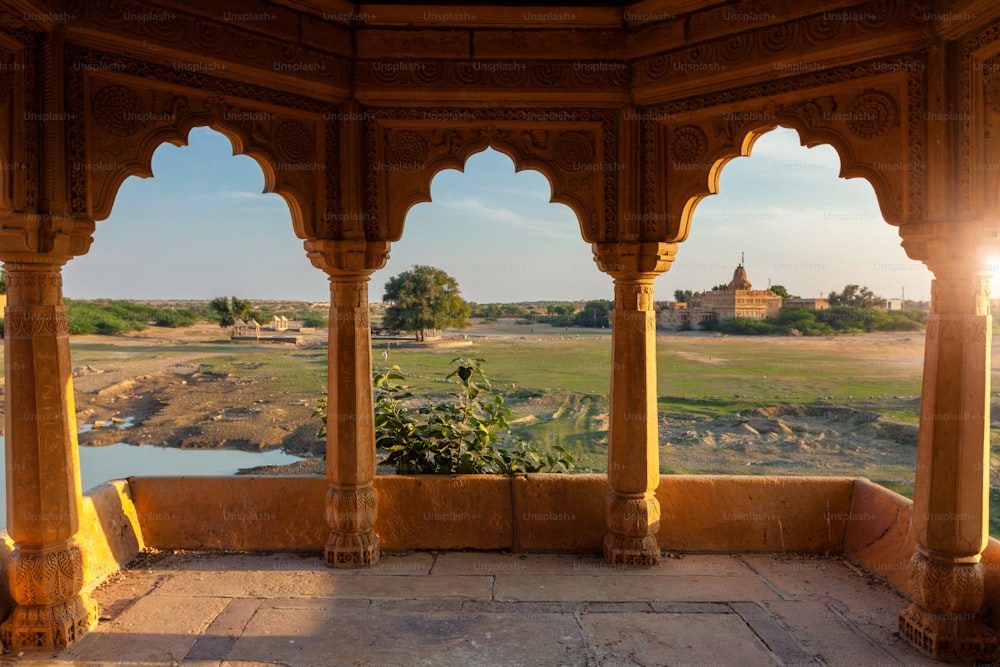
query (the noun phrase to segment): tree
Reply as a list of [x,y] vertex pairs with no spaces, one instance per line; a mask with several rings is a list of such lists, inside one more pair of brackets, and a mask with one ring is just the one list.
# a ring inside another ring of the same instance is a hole
[[769,289],[774,293],[786,300],[792,298],[790,294],[784,286],[780,285],[774,285]]
[[0,294],[6,294],[6,281],[7,273],[5,268],[0,269]]
[[884,300],[868,288],[854,284],[849,284],[839,293],[830,291],[828,299],[831,306],[848,306],[862,308],[872,308],[884,306]]
[[527,308],[523,306],[515,304],[502,304],[501,309],[503,314],[510,317],[525,317],[529,314]]
[[576,313],[573,319],[574,326],[591,327],[606,327],[610,325],[610,313],[614,304],[609,300],[594,300],[586,302],[583,310]]
[[674,291],[675,300],[678,302],[689,302],[690,300],[696,294],[691,290],[682,290],[678,289]]
[[383,323],[386,328],[413,331],[418,342],[424,340],[425,330],[452,327],[467,327],[471,310],[470,306],[461,296],[457,281],[442,270],[424,265],[416,265],[411,269],[391,278],[386,282],[383,300],[392,304],[387,308]]
[[726,291],[730,288],[728,284],[718,284],[712,288],[712,291]]
[[248,300],[242,300],[234,296],[231,300],[224,297],[218,297],[212,300],[209,306],[210,310],[218,317],[220,326],[225,327],[232,326],[237,318],[245,321],[252,318],[256,318],[258,314],[253,311],[251,302]]
[[549,314],[556,316],[571,316],[576,312],[576,308],[575,304],[565,303],[563,304],[550,304],[547,308]]

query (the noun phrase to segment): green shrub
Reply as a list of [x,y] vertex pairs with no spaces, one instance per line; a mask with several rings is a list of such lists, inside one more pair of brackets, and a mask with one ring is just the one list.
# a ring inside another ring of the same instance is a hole
[[138,331],[146,328],[149,316],[149,308],[119,301],[77,301],[66,299],[65,303],[67,311],[68,327],[70,335],[100,334],[116,335],[131,331]]
[[160,309],[155,314],[153,320],[157,326],[176,328],[193,326],[199,319],[198,315],[189,309]]
[[[458,382],[461,388],[443,401],[431,402],[426,408],[414,408],[407,404],[415,396],[399,382],[404,380],[398,365],[374,374],[374,412],[377,447],[389,453],[381,463],[394,465],[397,473],[458,474],[509,474],[547,471],[552,472],[575,470],[572,455],[560,446],[553,447],[555,454],[540,455],[534,447],[511,434],[509,426],[510,410],[505,406],[503,397],[493,392],[479,359],[468,360],[459,358],[451,361],[457,367],[444,379]],[[323,422],[319,435],[325,435],[327,417],[325,398],[314,412]]]
[[705,320],[700,323],[701,329],[741,335],[759,335],[789,333],[796,331],[805,335],[829,335],[841,333],[861,333],[875,331],[918,331],[924,328],[926,320],[926,311],[897,311],[885,312],[874,309],[849,306],[837,306],[824,310],[814,310],[803,308],[784,308],[776,319],[757,320],[742,318],[731,318],[723,320]]
[[302,322],[302,326],[307,327],[328,328],[328,313],[322,312],[310,312],[303,317]]

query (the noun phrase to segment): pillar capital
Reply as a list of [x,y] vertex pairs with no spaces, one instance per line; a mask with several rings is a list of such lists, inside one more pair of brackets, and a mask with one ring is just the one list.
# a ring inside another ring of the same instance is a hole
[[311,239],[304,242],[307,255],[313,265],[327,273],[331,278],[356,276],[358,277],[367,276],[384,266],[389,256],[390,242],[383,240],[368,240],[362,239]]
[[677,250],[677,243],[645,242],[616,242],[614,243],[593,243],[592,247],[596,262],[601,271],[610,275],[617,280],[652,282],[656,277],[670,268]]
[[910,258],[924,263],[938,279],[989,279],[995,268],[990,262],[1000,254],[1000,225],[997,221],[957,219],[949,221],[922,222],[906,224],[899,228],[903,249]]
[[61,266],[74,257],[85,254],[89,251],[95,226],[94,220],[58,213],[22,213],[0,212],[0,261],[27,265],[46,264]]

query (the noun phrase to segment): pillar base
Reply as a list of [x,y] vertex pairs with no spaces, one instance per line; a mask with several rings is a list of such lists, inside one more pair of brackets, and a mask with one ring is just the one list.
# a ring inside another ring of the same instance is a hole
[[902,634],[915,646],[938,660],[968,662],[993,660],[996,655],[998,647],[998,638],[982,621],[977,615],[938,613],[930,612],[914,602],[907,610],[898,612],[898,626]]
[[21,649],[64,649],[76,642],[98,624],[98,604],[82,593],[72,598],[56,604],[46,605],[15,606],[11,616],[0,627],[0,638],[5,648],[14,650]]
[[624,536],[608,533],[604,539],[604,555],[607,562],[614,565],[627,565],[650,566],[660,564],[661,552],[655,537],[651,535],[640,538]]
[[324,555],[326,566],[336,568],[351,568],[372,567],[380,561],[380,538],[373,530],[364,533],[352,534],[347,534],[332,532],[326,544]]

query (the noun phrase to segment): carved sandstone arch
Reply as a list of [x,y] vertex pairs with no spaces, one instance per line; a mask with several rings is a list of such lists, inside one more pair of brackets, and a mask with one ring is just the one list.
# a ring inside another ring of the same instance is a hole
[[689,233],[694,209],[705,196],[718,193],[718,182],[723,167],[734,157],[749,156],[758,137],[780,125],[796,129],[804,146],[831,145],[841,158],[841,178],[863,177],[872,184],[884,218],[894,226],[923,215],[926,166],[919,145],[923,136],[917,112],[907,105],[909,83],[906,73],[888,75],[858,91],[858,86],[812,91],[811,98],[789,96],[680,115],[661,113],[646,125],[648,151],[654,150],[656,182],[647,187],[647,210],[669,211],[659,231],[667,241],[683,241]]
[[[550,201],[567,205],[576,213],[583,239],[587,241],[613,240],[617,237],[616,194],[619,165],[614,145],[615,130],[611,114],[598,111],[486,111],[478,109],[459,111],[412,111],[399,118],[390,118],[381,113],[368,125],[366,145],[367,181],[365,185],[367,214],[366,237],[395,241],[401,237],[406,213],[414,204],[431,201],[430,185],[437,172],[446,169],[463,170],[466,160],[473,154],[491,147],[511,158],[517,171],[532,169],[541,172],[550,183],[552,194]],[[564,122],[550,118],[573,118]],[[441,119],[424,121],[420,118]]]
[[303,239],[317,236],[318,213],[324,210],[326,181],[325,147],[327,130],[321,118],[314,115],[290,111],[210,92],[181,88],[122,77],[87,76],[84,82],[85,162],[72,165],[75,171],[84,170],[87,216],[98,221],[108,217],[121,184],[130,176],[150,177],[152,156],[158,146],[165,142],[180,146],[186,145],[189,132],[195,127],[207,126],[228,137],[236,154],[248,155],[256,161],[264,173],[264,192],[276,192],[288,203],[296,236]]

